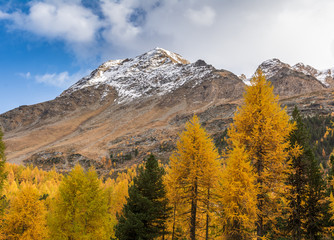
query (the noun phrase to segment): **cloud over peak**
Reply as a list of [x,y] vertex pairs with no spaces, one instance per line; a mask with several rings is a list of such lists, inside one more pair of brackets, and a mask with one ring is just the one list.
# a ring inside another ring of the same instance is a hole
[[55,39],[64,41],[70,52],[74,53],[78,58],[97,58],[102,61],[109,59],[135,56],[148,50],[155,46],[160,46],[179,53],[192,61],[203,58],[209,63],[219,68],[224,68],[239,74],[244,73],[248,75],[252,73],[259,63],[266,59],[276,57],[291,63],[302,61],[319,69],[328,67],[334,60],[334,33],[331,29],[331,24],[334,20],[333,14],[334,4],[332,0],[279,0],[275,1],[257,0],[251,2],[247,0],[210,0],[206,1],[198,0],[99,0],[95,1],[73,0],[34,0],[25,5],[28,10],[24,12],[19,10],[5,11],[0,5],[0,21],[5,20],[9,28],[27,31],[48,39]]
[[194,23],[200,26],[209,26],[213,24],[214,22],[216,13],[215,12],[212,8],[208,6],[204,6],[203,8],[199,10],[189,9],[186,12],[186,16]]

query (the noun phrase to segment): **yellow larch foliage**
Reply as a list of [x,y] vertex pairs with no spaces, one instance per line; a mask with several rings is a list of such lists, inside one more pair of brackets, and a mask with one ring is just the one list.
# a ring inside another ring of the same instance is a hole
[[170,217],[167,222],[167,226],[171,234],[172,239],[184,239],[188,236],[187,235],[188,226],[184,226],[184,222],[187,222],[187,218],[188,216],[181,214],[184,212],[185,208],[182,196],[182,189],[180,188],[174,188],[177,184],[176,179],[170,177],[172,176],[168,173],[170,172],[170,169],[169,165],[166,169],[166,176],[165,174],[164,179],[166,190],[166,197],[168,198],[170,206],[172,207],[172,213]]
[[136,174],[135,170],[136,166],[135,165],[130,168],[129,168],[127,172],[119,173],[116,179],[116,180],[108,178],[105,182],[104,185],[108,200],[108,211],[110,215],[111,237],[115,239],[115,235],[114,228],[117,223],[117,220],[116,215],[121,213],[123,206],[126,202],[126,198],[128,197],[128,187],[132,184],[133,178]]
[[34,185],[40,193],[40,195],[44,195],[47,196],[46,201],[47,208],[49,205],[51,200],[55,195],[58,190],[58,187],[61,181],[62,181],[63,175],[59,173],[57,173],[55,169],[48,171],[44,171],[36,167],[30,166],[25,167],[20,165],[6,163],[6,172],[8,172],[8,177],[5,181],[4,186],[4,190],[3,194],[5,195],[7,200],[10,201],[17,193],[21,187],[22,183],[29,183]]
[[1,230],[2,235],[3,239],[14,240],[34,240],[47,239],[48,235],[48,229],[46,223],[46,217],[47,213],[45,205],[43,200],[39,200],[40,195],[36,187],[30,183],[23,183],[21,190],[17,194],[12,200],[10,204],[9,208],[7,212],[4,216],[4,224]]
[[189,239],[195,239],[196,235],[200,238],[205,236],[205,229],[208,224],[205,222],[208,212],[213,210],[209,208],[213,205],[215,192],[218,182],[220,168],[219,155],[212,141],[206,132],[201,126],[198,117],[195,115],[191,121],[186,124],[186,130],[180,135],[180,139],[177,143],[177,149],[170,158],[170,166],[166,173],[165,183],[170,201],[177,213],[176,219],[180,216],[185,220],[181,225],[185,230],[188,225],[190,229],[185,231]]
[[332,215],[331,220],[334,220],[334,198],[333,193],[331,193],[329,198],[330,202],[330,210],[329,210]]
[[220,213],[221,217],[221,223],[225,237],[228,239],[250,239],[255,236],[255,224],[257,216],[257,198],[258,190],[256,186],[256,177],[249,160],[248,155],[240,145],[236,145],[228,154],[226,165],[223,171],[221,179],[220,196],[220,200],[219,204],[221,211]]
[[50,211],[48,221],[50,232],[52,239],[70,239],[77,240],[100,239],[98,240],[110,239],[111,232],[109,219],[107,197],[101,182],[98,178],[96,171],[92,168],[86,172],[80,165],[76,165],[69,174],[64,178],[59,187],[59,191],[54,200]]
[[284,189],[284,184],[289,168],[286,160],[288,156],[287,150],[289,146],[287,139],[294,126],[293,124],[289,123],[289,117],[284,109],[281,109],[278,100],[278,96],[274,96],[273,89],[270,83],[266,81],[265,77],[259,69],[251,81],[251,86],[247,86],[244,96],[244,104],[239,108],[234,117],[234,121],[228,132],[230,146],[235,142],[240,143],[244,147],[255,170],[259,191],[257,203],[258,210],[258,236],[264,236],[264,226],[272,221],[277,211],[279,199]]

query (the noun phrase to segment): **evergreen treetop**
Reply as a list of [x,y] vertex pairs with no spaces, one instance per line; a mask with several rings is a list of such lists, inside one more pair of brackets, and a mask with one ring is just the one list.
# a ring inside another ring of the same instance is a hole
[[160,167],[158,162],[154,156],[150,155],[146,161],[145,166],[139,168],[137,177],[134,178],[133,185],[129,187],[129,196],[126,203],[123,208],[121,216],[118,216],[118,223],[115,229],[115,236],[120,240],[132,239],[137,240],[135,239],[151,240],[166,234],[166,221],[169,216],[170,210],[168,207],[168,202],[166,196],[166,191],[163,182],[164,169]]
[[292,171],[290,172],[287,183],[289,191],[287,195],[288,206],[287,229],[293,240],[308,239],[320,239],[324,230],[324,208],[325,206],[323,201],[325,198],[324,183],[318,162],[315,157],[313,150],[309,143],[309,134],[305,126],[302,116],[301,116],[297,107],[296,106],[292,114],[292,121],[296,124],[296,128],[290,133],[290,163]]

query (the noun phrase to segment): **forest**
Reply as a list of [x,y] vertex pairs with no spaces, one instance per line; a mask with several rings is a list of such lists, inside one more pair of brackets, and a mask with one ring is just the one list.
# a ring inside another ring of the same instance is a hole
[[296,106],[291,117],[279,103],[279,96],[274,95],[272,87],[259,69],[251,81],[251,85],[246,87],[243,102],[233,117],[233,122],[221,137],[213,139],[200,124],[200,119],[195,115],[187,122],[167,165],[162,164],[154,155],[148,154],[142,164],[134,165],[125,172],[119,172],[116,177],[100,178],[92,167],[87,171],[77,164],[68,174],[61,174],[54,170],[44,171],[31,165],[25,166],[6,163],[5,147],[0,130],[0,239],[16,240],[63,239],[77,240],[101,239],[138,240],[169,239],[174,240],[192,239],[214,239],[237,240],[258,239],[303,240],[334,239],[334,199],[333,195],[334,181],[334,125],[331,116],[321,116],[303,117]]

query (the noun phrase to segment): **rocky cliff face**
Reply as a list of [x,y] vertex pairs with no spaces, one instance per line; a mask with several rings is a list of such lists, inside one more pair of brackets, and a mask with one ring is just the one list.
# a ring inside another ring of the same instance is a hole
[[[54,100],[30,106],[23,106],[0,115],[0,124],[4,130],[8,161],[18,163],[31,163],[47,169],[55,167],[60,171],[67,171],[77,163],[88,167],[93,165],[102,173],[108,172],[112,169],[121,170],[132,164],[142,160],[148,152],[152,152],[165,162],[175,147],[179,132],[183,130],[185,122],[191,118],[193,114],[198,114],[204,126],[218,140],[232,119],[234,113],[241,100],[247,78],[241,79],[229,71],[217,69],[201,60],[191,64],[179,55],[160,48],[148,52],[132,59],[109,61],[99,67],[88,76],[81,79]],[[287,106],[289,111],[297,104],[305,114],[331,114],[334,109],[330,87],[317,79],[315,71],[309,70],[310,74],[276,60],[267,61],[259,65],[272,83],[276,93],[280,94],[283,105]]]

